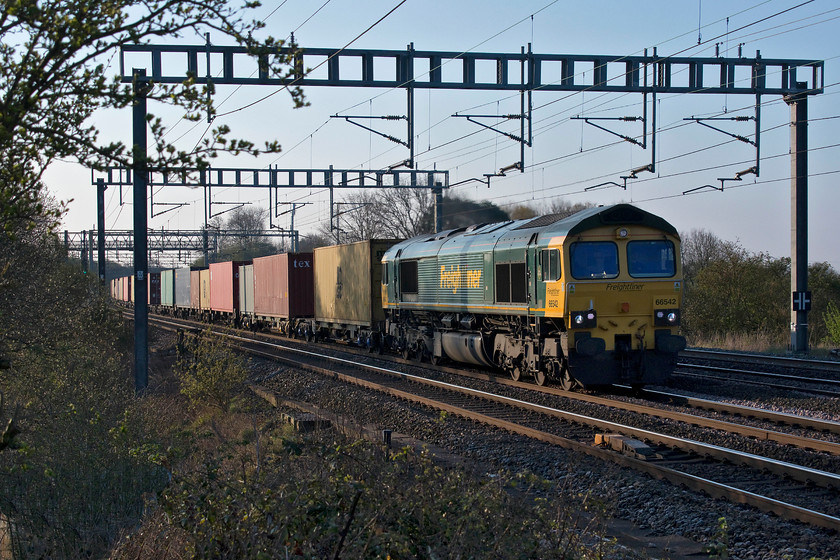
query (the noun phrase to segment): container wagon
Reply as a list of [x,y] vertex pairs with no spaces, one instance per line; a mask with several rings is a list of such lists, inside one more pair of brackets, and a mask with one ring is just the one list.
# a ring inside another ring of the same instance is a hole
[[175,298],[175,269],[169,269],[161,271],[161,299],[160,303],[163,309],[167,310],[167,312],[171,311],[174,306]]
[[348,244],[317,248],[314,252],[314,278],[315,282],[314,305],[314,320],[308,322],[302,333],[307,338],[327,337],[354,341],[372,348],[381,348],[385,316],[382,305],[381,272],[381,258],[399,240],[369,240]]
[[277,330],[288,335],[294,335],[299,328],[305,329],[306,322],[301,320],[314,317],[314,259],[312,253],[282,253],[253,259],[253,311],[251,318],[255,324]]
[[151,306],[161,306],[161,272],[149,272],[147,276],[147,304]]
[[209,264],[209,301],[210,319],[215,321],[226,320],[234,324],[238,321],[239,307],[239,267],[250,263],[250,261],[227,261]]

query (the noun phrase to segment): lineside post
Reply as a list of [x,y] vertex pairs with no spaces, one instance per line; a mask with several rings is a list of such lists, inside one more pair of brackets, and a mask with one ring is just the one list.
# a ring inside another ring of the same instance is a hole
[[441,184],[436,182],[436,186],[432,190],[434,198],[434,211],[435,233],[440,232],[442,229],[443,215],[442,217],[443,209],[443,200]]
[[134,94],[133,117],[133,168],[134,174],[133,187],[134,231],[134,296],[135,306],[134,310],[135,350],[135,390],[139,395],[148,387],[148,317],[147,300],[148,296],[147,277],[148,272],[147,205],[147,130],[146,126],[148,84],[145,69],[134,69],[133,90]]
[[106,284],[106,266],[105,243],[105,205],[104,200],[106,187],[104,179],[100,178],[97,181],[97,226],[98,240],[98,273],[101,286]]
[[[791,351],[796,352],[808,352],[808,312],[810,308],[810,294],[808,290],[808,153],[807,130],[808,119],[807,108],[807,93],[803,93],[785,96],[784,100],[791,108],[791,267],[791,290],[793,294],[793,302],[791,314]],[[803,90],[807,87],[806,83],[797,82]]]

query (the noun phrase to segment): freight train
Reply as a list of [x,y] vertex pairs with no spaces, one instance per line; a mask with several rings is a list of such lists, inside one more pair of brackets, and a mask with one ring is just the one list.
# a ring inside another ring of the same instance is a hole
[[[250,262],[214,263],[206,270],[178,269],[149,274],[149,304],[160,312],[273,330],[310,340],[333,339],[350,341],[373,351],[395,351],[407,358],[437,362],[448,360],[504,370],[516,381],[528,376],[541,386],[550,380],[567,389],[621,383],[637,387],[665,382],[673,370],[678,352],[685,348],[685,339],[679,335],[682,282],[679,233],[661,217],[627,204],[587,209],[570,215],[553,214],[531,219],[475,225],[403,240],[376,240],[319,248],[312,253],[283,254],[257,258]],[[131,276],[111,281],[112,296],[127,303],[132,299]]]

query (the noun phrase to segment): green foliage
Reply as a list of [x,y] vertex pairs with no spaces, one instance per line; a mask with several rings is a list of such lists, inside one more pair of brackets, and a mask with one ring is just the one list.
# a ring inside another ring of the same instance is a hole
[[695,276],[686,279],[684,327],[693,334],[709,335],[714,333],[785,332],[789,319],[789,259],[774,259],[765,254],[751,254],[739,247],[724,247],[723,252],[697,272]]
[[[696,338],[712,339],[723,336],[766,335],[785,345],[788,335],[791,309],[790,288],[790,258],[773,258],[764,253],[750,253],[735,243],[722,241],[707,231],[694,231],[683,236],[682,254],[685,285],[683,328],[690,335]],[[809,334],[812,344],[828,339],[831,319],[830,302],[840,300],[840,275],[827,262],[809,265],[809,286],[812,293],[812,309],[809,315]]]
[[[840,302],[840,272],[834,270],[829,263],[814,263],[809,266],[808,275],[808,285],[812,293],[812,309],[808,316],[810,344],[814,345],[820,342],[831,344],[840,345],[840,333],[836,321],[836,314],[830,313],[830,307],[837,308],[835,302]],[[834,317],[834,323],[830,322]]]
[[718,530],[714,540],[704,547],[704,552],[709,555],[710,558],[724,560],[729,559],[729,528],[725,517],[718,518]]
[[226,345],[223,337],[211,333],[209,329],[199,336],[186,339],[179,353],[176,369],[181,385],[181,391],[190,401],[193,406],[209,405],[225,410],[233,397],[236,389],[241,386],[247,377],[247,368],[242,359]]
[[[219,462],[207,462],[202,470],[176,477],[172,486],[162,494],[161,503],[168,523],[156,533],[180,531],[189,557],[198,558],[468,558],[582,558],[588,555],[567,510],[551,508],[548,501],[531,494],[528,478],[500,476],[477,481],[469,472],[441,468],[425,455],[416,455],[404,449],[391,456],[382,452],[382,448],[363,443],[325,445],[317,439],[297,441],[300,453],[287,454],[284,434],[284,444],[267,446],[270,451],[261,470],[228,470]],[[510,492],[516,482],[517,492]]]
[[[48,0],[5,3],[0,21],[0,145],[0,229],[11,235],[20,221],[35,221],[43,217],[53,222],[61,215],[61,207],[44,205],[42,176],[46,167],[58,159],[75,160],[86,166],[130,165],[133,150],[119,142],[105,143],[98,138],[99,132],[90,122],[91,115],[103,109],[129,109],[133,96],[132,84],[122,84],[113,78],[114,66],[110,63],[122,44],[148,42],[208,30],[232,38],[255,53],[264,53],[271,65],[267,72],[285,77],[292,74],[289,57],[274,54],[283,43],[270,37],[258,42],[254,37],[263,24],[245,19],[248,11],[259,3],[232,4],[222,0],[202,0],[186,4],[177,0],[149,3],[136,0]],[[253,142],[228,138],[230,131],[225,124],[212,129],[194,153],[177,149],[164,138],[166,131],[159,119],[150,115],[148,121],[158,156],[148,163],[155,167],[205,166],[219,151],[259,153]],[[216,112],[208,96],[213,86],[198,87],[192,79],[170,86],[158,85],[148,93],[151,99],[181,108],[188,120],[198,120]],[[296,107],[306,105],[301,88],[294,87],[288,90]],[[266,143],[265,151],[279,151],[277,143]]]
[[21,225],[13,237],[0,235],[0,344],[10,359],[10,368],[0,370],[0,390],[6,403],[0,413],[14,415],[17,434],[12,445],[0,451],[0,511],[11,520],[11,544],[15,557],[42,557],[65,558],[103,555],[124,528],[138,522],[142,509],[141,494],[162,488],[166,473],[146,455],[131,452],[143,444],[143,431],[125,421],[135,404],[127,367],[124,341],[125,327],[96,287],[96,280],[67,265],[65,256],[43,219],[35,228]]
[[827,332],[826,342],[837,347],[840,347],[840,311],[834,303],[835,302],[829,302],[824,316]]

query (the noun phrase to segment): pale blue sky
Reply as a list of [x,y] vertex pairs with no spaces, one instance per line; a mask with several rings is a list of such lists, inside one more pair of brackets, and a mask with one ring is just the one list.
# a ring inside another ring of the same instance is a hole
[[[713,1],[707,0],[623,2],[615,1],[464,1],[410,0],[353,44],[351,48],[404,49],[412,42],[417,50],[499,52],[515,53],[531,42],[535,53],[633,55],[656,46],[660,55],[714,56],[714,41],[698,46],[698,20],[703,41],[784,11],[788,11],[717,40],[734,57],[741,42],[745,56],[754,57],[757,49],[764,58],[825,59],[825,93],[809,98],[810,261],[827,261],[840,270],[837,216],[840,199],[840,147],[835,147],[840,129],[840,78],[840,4],[833,0],[798,1],[788,0]],[[681,231],[703,228],[754,251],[763,251],[777,257],[790,255],[789,107],[777,98],[762,98],[761,176],[727,184],[724,192],[710,190],[683,197],[682,192],[748,168],[756,153],[750,145],[734,142],[710,149],[729,138],[695,124],[673,128],[692,115],[710,114],[753,115],[753,110],[732,112],[755,104],[754,96],[660,95],[658,109],[661,132],[657,138],[657,175],[642,174],[624,190],[616,188],[583,192],[586,187],[618,178],[649,161],[652,154],[628,143],[595,151],[616,138],[568,117],[580,114],[591,116],[641,116],[641,95],[564,94],[540,92],[534,93],[534,146],[526,150],[526,172],[493,179],[490,189],[478,184],[454,189],[459,193],[508,207],[525,202],[538,207],[555,197],[606,204],[629,201],[670,220]],[[223,118],[235,135],[257,141],[277,139],[283,144],[284,154],[254,158],[219,158],[219,167],[344,168],[381,168],[408,157],[407,149],[330,116],[334,114],[405,115],[406,96],[403,90],[307,88],[311,107],[293,111],[285,93]],[[478,129],[463,119],[448,118],[455,112],[519,113],[519,96],[505,93],[418,90],[415,99],[415,133],[419,168],[449,169],[451,183],[489,173],[518,160],[519,145],[487,130],[459,141],[450,142]],[[343,47],[398,4],[400,0],[289,0],[285,3],[269,2],[257,12],[275,37],[287,37],[293,29],[301,47]],[[95,227],[95,194],[88,171],[72,164],[58,164],[47,176],[47,183],[58,199],[74,198],[64,226],[73,231]],[[195,203],[149,221],[152,228],[191,229],[200,227],[203,219],[201,191],[170,189],[155,195],[156,200]],[[304,233],[329,217],[328,195],[317,189],[288,193],[288,199],[313,203],[298,212],[296,223]],[[207,125],[187,123],[151,104],[150,111],[160,113],[183,148],[196,144]],[[106,137],[131,142],[131,111],[103,114],[97,121]],[[119,206],[117,190],[107,191],[107,229],[131,229],[132,208]],[[219,108],[222,114],[270,94],[269,87],[241,87]],[[260,190],[220,192],[220,199],[246,201],[267,206],[267,194]],[[737,134],[752,134],[752,123],[719,123]],[[384,132],[405,138],[404,123],[381,123]],[[640,124],[615,124],[617,131],[635,136]],[[180,44],[201,44],[202,37],[184,36]],[[220,101],[234,89],[219,87]],[[518,124],[507,123],[504,128],[518,134]]]

